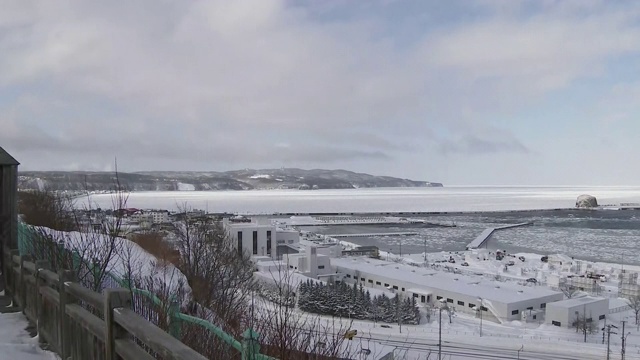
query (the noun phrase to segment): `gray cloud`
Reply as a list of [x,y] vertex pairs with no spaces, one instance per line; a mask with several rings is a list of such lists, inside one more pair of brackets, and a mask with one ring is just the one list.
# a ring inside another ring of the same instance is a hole
[[[418,15],[400,12],[396,21],[386,15],[393,4],[369,5],[348,12],[351,2],[306,6],[277,0],[251,1],[186,1],[176,4],[146,0],[135,3],[117,0],[105,5],[76,0],[55,4],[33,0],[5,0],[0,16],[0,141],[32,168],[55,168],[58,163],[80,168],[103,168],[116,156],[131,170],[155,168],[205,169],[286,164],[301,167],[313,167],[319,164],[376,172],[392,163],[398,175],[425,177],[412,167],[417,162],[438,150],[447,154],[531,155],[537,153],[539,143],[529,141],[509,123],[494,124],[494,117],[508,118],[541,102],[546,95],[566,88],[577,81],[603,75],[608,60],[640,50],[640,28],[634,25],[640,6],[612,7],[598,2],[535,6],[535,11],[527,14],[528,4],[504,6],[504,2],[480,1],[472,7],[481,14],[466,23],[424,24]],[[392,31],[398,21],[417,31],[409,39]]]

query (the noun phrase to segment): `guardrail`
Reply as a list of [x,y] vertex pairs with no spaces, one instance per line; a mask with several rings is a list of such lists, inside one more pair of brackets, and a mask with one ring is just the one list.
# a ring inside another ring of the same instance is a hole
[[[83,266],[92,267],[73,253],[57,243],[46,245],[59,250],[47,253],[57,267],[48,260],[35,260],[30,256],[23,253],[33,249],[34,236],[39,236],[28,226],[20,223],[18,240],[19,249],[11,250],[4,248],[5,263],[8,270],[5,276],[6,289],[12,296],[15,305],[20,307],[27,318],[36,325],[40,341],[45,342],[64,359],[90,360],[95,359],[153,359],[152,353],[163,359],[207,359],[203,355],[181,342],[181,331],[190,327],[200,329],[205,336],[212,335],[224,343],[244,360],[278,360],[260,353],[259,335],[251,329],[244,331],[241,342],[208,320],[181,313],[177,302],[169,300],[168,305],[150,291],[131,287],[129,282],[110,272],[106,273],[103,293],[93,291],[78,282],[75,271],[67,270],[52,271],[64,267],[58,266],[69,262],[76,270]],[[166,313],[149,313],[148,307],[167,309]],[[159,322],[167,325],[168,333],[159,326]]]

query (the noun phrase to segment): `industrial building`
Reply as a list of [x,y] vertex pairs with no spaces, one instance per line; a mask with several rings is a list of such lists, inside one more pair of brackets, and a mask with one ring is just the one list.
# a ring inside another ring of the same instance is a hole
[[416,298],[417,302],[426,306],[433,305],[441,301],[461,312],[477,314],[477,310],[482,309],[484,319],[499,322],[522,319],[522,313],[528,310],[543,310],[550,303],[562,300],[564,294],[541,287],[522,286],[511,282],[499,282],[480,276],[473,276],[437,271],[426,268],[416,267],[363,257],[358,258],[337,258],[331,259],[332,269],[339,275],[344,275],[344,281],[352,283],[361,283],[364,287],[390,290],[403,296]]
[[609,300],[605,298],[599,298],[588,296],[585,297],[573,298],[565,300],[554,302],[547,305],[545,317],[545,323],[560,327],[572,327],[576,320],[583,317],[588,321],[593,321],[597,322],[605,319],[609,311]]

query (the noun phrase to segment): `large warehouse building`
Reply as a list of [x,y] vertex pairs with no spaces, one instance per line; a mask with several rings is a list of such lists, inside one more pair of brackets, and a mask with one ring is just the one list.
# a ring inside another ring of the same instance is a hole
[[344,276],[344,280],[351,283],[357,282],[366,287],[381,289],[387,289],[407,297],[414,297],[419,304],[435,304],[439,302],[445,302],[459,311],[469,313],[474,313],[482,307],[482,316],[487,320],[502,322],[522,319],[522,313],[528,310],[536,310],[545,309],[548,303],[559,301],[563,299],[563,294],[540,286],[524,286],[509,282],[498,282],[487,279],[482,276],[473,276],[450,273],[367,258],[335,258],[330,260],[334,271]]

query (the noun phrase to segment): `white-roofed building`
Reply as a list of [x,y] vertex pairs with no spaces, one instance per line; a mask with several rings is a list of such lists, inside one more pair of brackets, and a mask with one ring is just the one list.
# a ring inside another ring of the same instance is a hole
[[588,321],[592,321],[597,322],[605,319],[609,311],[609,300],[606,298],[601,298],[586,296],[585,297],[573,298],[548,304],[545,317],[545,323],[561,327],[572,327],[574,322],[579,318],[583,317]]
[[477,309],[482,305],[484,319],[502,322],[521,319],[521,313],[527,310],[545,309],[548,303],[563,300],[563,294],[540,286],[529,287],[510,282],[499,282],[490,280],[481,276],[471,276],[438,271],[368,258],[341,258],[331,259],[331,263],[335,272],[344,275],[344,280],[351,283],[358,282],[369,288],[388,289],[407,297],[414,297],[419,304],[433,304],[441,300],[458,311],[475,314]]

